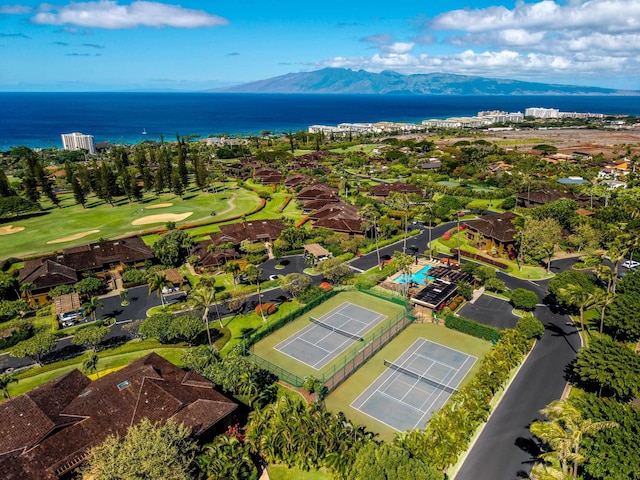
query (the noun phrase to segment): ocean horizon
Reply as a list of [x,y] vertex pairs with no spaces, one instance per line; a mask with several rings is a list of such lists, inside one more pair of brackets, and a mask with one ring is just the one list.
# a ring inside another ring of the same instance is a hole
[[202,138],[223,135],[256,135],[265,130],[276,133],[305,130],[311,125],[336,125],[340,123],[372,123],[380,121],[419,123],[423,120],[475,115],[483,110],[523,111],[530,107],[556,108],[561,111],[599,113],[607,115],[640,115],[640,96],[514,96],[388,95],[276,94],[212,93],[117,93],[113,92],[49,93],[28,93],[0,92],[0,102],[4,108],[4,115],[0,116],[0,150],[5,151],[14,146],[27,146],[33,148],[62,148],[61,134],[75,132],[93,135],[95,143],[106,141],[117,144],[134,144],[149,140],[174,140],[176,136],[198,135]]

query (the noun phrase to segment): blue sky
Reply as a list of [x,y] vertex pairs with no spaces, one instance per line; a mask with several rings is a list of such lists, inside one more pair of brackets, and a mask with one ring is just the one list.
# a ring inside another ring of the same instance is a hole
[[318,2],[246,0],[168,2],[115,0],[80,1],[51,4],[25,0],[20,3],[0,5],[0,91],[201,90],[327,67],[340,67],[373,71],[391,70],[406,74],[440,72],[500,78],[640,90],[640,0],[470,1],[375,2],[358,0],[325,0]]

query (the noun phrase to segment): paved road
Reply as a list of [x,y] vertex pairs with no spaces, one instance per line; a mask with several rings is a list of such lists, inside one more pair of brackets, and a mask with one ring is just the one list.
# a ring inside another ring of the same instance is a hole
[[[528,425],[540,417],[539,411],[551,401],[560,397],[565,386],[564,368],[574,357],[579,346],[579,339],[574,327],[566,325],[568,317],[552,312],[547,306],[539,306],[535,313],[545,325],[546,333],[536,345],[526,362],[487,424],[455,478],[459,480],[494,480],[526,478],[536,454],[531,436],[528,431]],[[127,335],[121,326],[128,321],[145,317],[148,309],[161,303],[157,296],[149,296],[146,285],[129,289],[131,304],[127,307],[120,307],[120,298],[116,296],[102,299],[104,307],[97,312],[99,318],[115,317],[118,323],[112,327],[110,337],[115,339]],[[270,260],[261,265],[264,280],[271,275],[283,275],[304,270],[307,266],[301,256],[285,257],[285,269],[275,269],[277,261]],[[542,302],[546,294],[547,281],[534,282],[518,279],[499,272],[498,277],[506,283],[509,288],[523,287],[535,291]],[[429,236],[428,229],[415,225],[423,229],[421,234],[407,239],[408,253],[423,252],[427,249]],[[352,267],[364,271],[377,265],[377,257],[374,251],[351,262]],[[277,288],[262,293],[262,301],[281,303],[287,299],[289,295]],[[551,270],[555,272],[569,268],[576,259],[564,259],[553,262]],[[382,259],[391,258],[394,250],[402,250],[403,241],[381,249]],[[0,372],[6,363],[17,366],[26,360],[0,355]],[[435,227],[432,231],[432,239],[437,238],[454,226],[453,222]],[[248,311],[257,305],[257,295],[252,295],[243,311]],[[58,348],[70,348],[70,339],[62,339]],[[231,315],[222,304],[220,310],[223,317]],[[320,283],[322,276],[314,276],[313,282]]]
[[[542,418],[539,411],[552,401],[560,398],[566,385],[565,368],[574,358],[580,346],[580,340],[576,329],[571,325],[567,316],[554,312],[547,306],[540,305],[536,308],[535,315],[545,326],[545,334],[537,343],[532,352],[489,420],[456,476],[454,480],[506,480],[529,478],[529,473],[538,452],[533,438],[528,429],[531,422]],[[530,282],[502,274],[497,274],[511,288],[525,288],[535,291],[542,301],[545,295],[547,281],[537,282]],[[559,261],[559,266],[552,262],[552,268],[569,268],[577,259],[564,259]]]

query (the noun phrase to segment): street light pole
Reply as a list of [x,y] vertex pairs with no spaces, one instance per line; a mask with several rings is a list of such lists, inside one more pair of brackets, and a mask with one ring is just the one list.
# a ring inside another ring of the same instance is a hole
[[460,256],[461,258],[460,251],[460,211],[458,211],[457,214],[457,260],[459,266],[460,264]]

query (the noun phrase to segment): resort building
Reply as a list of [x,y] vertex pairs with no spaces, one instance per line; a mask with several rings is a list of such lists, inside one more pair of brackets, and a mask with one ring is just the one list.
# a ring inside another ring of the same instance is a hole
[[544,118],[560,118],[560,112],[558,109],[537,107],[530,107],[525,110],[525,117]]
[[128,428],[138,424],[145,418],[158,422],[174,421],[192,428],[194,439],[206,441],[237,421],[235,412],[239,405],[218,391],[214,384],[194,371],[183,371],[154,352],[130,363],[127,367],[92,381],[78,370],[73,370],[65,375],[0,404],[0,472],[5,480],[51,480],[65,478],[86,460],[90,448],[100,444],[110,435],[125,436]]
[[85,150],[92,155],[96,153],[93,137],[92,135],[85,135],[78,132],[66,134],[61,134],[63,146],[64,150]]

